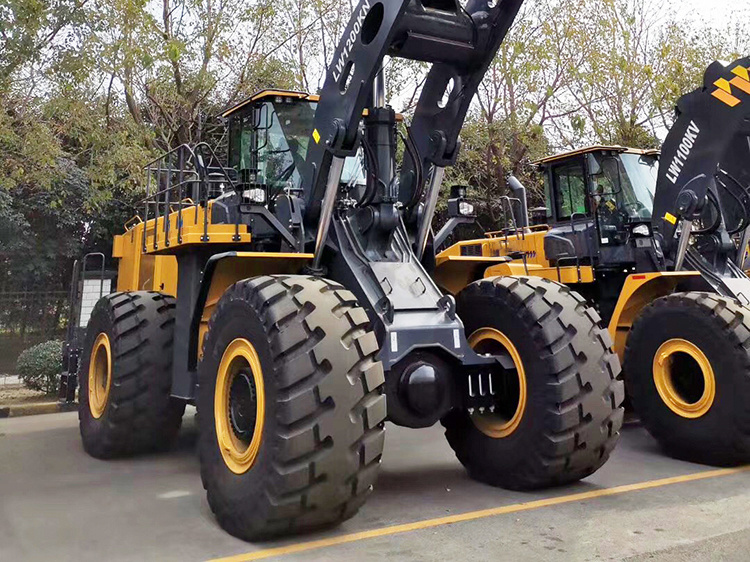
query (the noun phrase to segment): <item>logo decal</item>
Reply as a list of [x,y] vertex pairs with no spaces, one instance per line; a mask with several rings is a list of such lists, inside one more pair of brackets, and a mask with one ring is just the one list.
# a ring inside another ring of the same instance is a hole
[[731,71],[735,76],[730,80],[722,78],[713,83],[717,88],[711,95],[731,107],[735,107],[741,103],[740,99],[734,95],[733,87],[747,94],[750,94],[750,73],[748,69],[742,66],[737,66]]
[[358,37],[365,19],[371,8],[369,0],[363,0],[360,11],[349,34],[346,38],[346,41],[341,54],[335,65],[333,72],[334,81],[338,82],[347,63],[350,57],[352,49]]
[[676,153],[667,171],[666,176],[673,184],[676,184],[680,174],[700,133],[700,129],[694,121],[691,121],[687,128],[682,140],[677,148]]

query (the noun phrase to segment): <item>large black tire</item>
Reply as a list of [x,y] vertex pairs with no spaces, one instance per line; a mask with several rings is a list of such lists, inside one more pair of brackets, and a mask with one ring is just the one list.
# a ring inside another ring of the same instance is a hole
[[[355,514],[373,488],[379,468],[384,442],[385,396],[382,392],[384,377],[382,366],[376,359],[379,348],[365,312],[351,293],[338,284],[318,278],[302,276],[266,276],[240,281],[226,290],[211,318],[199,370],[198,416],[200,431],[199,447],[202,479],[211,508],[222,528],[244,541],[306,531],[339,523]],[[243,473],[231,470],[218,446],[215,401],[221,359],[232,342],[242,338],[254,346],[261,368],[264,420],[256,457]]]
[[[175,313],[175,302],[172,297],[154,292],[121,292],[108,295],[100,299],[95,306],[88,324],[79,369],[79,426],[84,448],[93,457],[103,459],[168,449],[172,445],[179,430],[186,403],[170,397],[172,378],[172,351]],[[105,334],[111,348],[110,391],[102,404],[103,410],[97,417],[89,400],[89,369],[95,343],[101,334]]]
[[[678,458],[720,466],[750,462],[750,311],[733,300],[710,293],[691,292],[674,294],[657,299],[644,309],[634,323],[626,344],[624,367],[626,387],[634,408],[648,430],[668,453]],[[686,403],[698,406],[696,412],[690,412],[678,405],[668,406],[669,394],[661,395],[657,388],[654,369],[654,358],[664,343],[676,339],[690,342],[704,353],[715,381],[715,395],[712,401],[706,400],[700,408],[706,381],[697,383],[699,370],[688,371],[700,366],[690,360],[680,365],[681,373],[676,371],[678,390],[686,399]]]
[[526,404],[516,428],[508,435],[492,436],[477,426],[482,420],[465,411],[455,410],[443,420],[447,440],[472,478],[494,485],[516,490],[527,490],[573,482],[592,474],[606,462],[618,439],[623,417],[623,384],[618,378],[620,366],[617,356],[611,351],[611,340],[598,315],[581,297],[563,285],[543,279],[518,277],[501,277],[477,281],[466,287],[458,296],[457,307],[468,337],[481,329],[494,329],[505,335],[516,349],[525,373],[526,385]]

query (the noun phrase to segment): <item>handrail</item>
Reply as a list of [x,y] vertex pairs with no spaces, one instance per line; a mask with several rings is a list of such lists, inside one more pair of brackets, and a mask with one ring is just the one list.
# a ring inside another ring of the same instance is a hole
[[[182,144],[148,163],[144,168],[146,175],[146,197],[139,202],[143,205],[142,218],[143,222],[142,245],[143,253],[163,250],[173,244],[176,230],[177,244],[182,244],[185,221],[185,211],[195,209],[193,225],[197,226],[202,219],[200,242],[209,242],[210,233],[209,226],[213,200],[231,192],[236,193],[236,212],[231,222],[234,226],[233,242],[241,242],[240,227],[244,223],[242,217],[251,214],[261,219],[282,236],[293,247],[302,248],[303,241],[297,240],[284,225],[279,222],[266,206],[244,203],[244,184],[233,178],[234,169],[225,167],[212,147],[204,141],[193,146]],[[200,208],[205,209],[201,220]],[[153,234],[153,241],[146,239]],[[163,217],[163,225],[157,222]],[[176,217],[169,218],[174,213]]]
[[126,221],[123,226],[127,233],[127,231],[128,231],[134,226],[143,222],[140,216],[139,215],[135,215]]
[[[578,238],[579,233],[576,229],[576,215],[580,215],[583,220],[578,222],[585,222],[589,220],[589,218],[584,212],[573,212],[570,217],[571,229],[573,235]],[[585,228],[581,231],[584,235],[588,256],[590,260],[590,265],[593,266],[594,262],[593,252],[591,246],[590,237],[587,235],[588,229],[587,225]],[[576,266],[579,283],[581,280],[580,261],[576,251]],[[558,263],[558,276],[559,274],[559,261]]]
[[[195,223],[199,217],[198,206],[205,206],[202,241],[208,241],[208,201],[212,199],[211,186],[217,183],[225,183],[229,189],[237,191],[237,186],[210,145],[205,142],[200,142],[193,146],[181,144],[149,162],[143,167],[146,174],[146,197],[140,202],[144,205],[143,222],[149,222],[151,213],[150,209],[153,205],[154,232],[153,249],[158,251],[160,244],[159,230],[163,231],[164,246],[169,247],[171,238],[170,231],[172,224],[168,217],[174,210],[173,205],[177,207],[177,241],[182,244],[183,234],[183,212],[186,208],[195,207]],[[143,252],[148,251],[147,242],[147,228],[143,230]],[[163,211],[165,219],[160,229],[157,225]],[[236,229],[239,229],[239,212],[238,214]]]

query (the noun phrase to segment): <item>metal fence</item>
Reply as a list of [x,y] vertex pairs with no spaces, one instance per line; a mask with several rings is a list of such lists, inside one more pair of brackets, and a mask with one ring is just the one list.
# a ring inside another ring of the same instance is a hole
[[64,290],[45,290],[41,291],[0,291],[0,375],[15,373],[16,360],[22,351],[38,343],[53,339],[64,339],[68,318],[68,292]]

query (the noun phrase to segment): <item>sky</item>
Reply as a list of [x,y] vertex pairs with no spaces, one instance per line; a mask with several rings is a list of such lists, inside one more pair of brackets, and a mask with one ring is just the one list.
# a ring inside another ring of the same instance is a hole
[[673,0],[672,4],[672,9],[679,10],[689,10],[695,13],[698,18],[717,26],[719,26],[723,23],[732,21],[738,12],[750,10],[750,0]]

